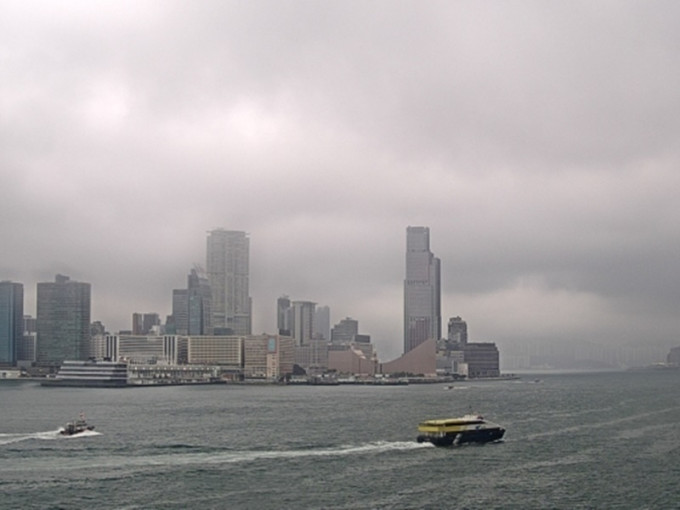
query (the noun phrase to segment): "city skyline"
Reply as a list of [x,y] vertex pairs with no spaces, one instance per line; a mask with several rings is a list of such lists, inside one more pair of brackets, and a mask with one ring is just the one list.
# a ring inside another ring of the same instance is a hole
[[194,263],[205,264],[205,230],[222,227],[250,233],[252,328],[255,333],[276,330],[276,300],[282,293],[329,305],[334,318],[356,317],[386,360],[400,355],[403,348],[403,229],[408,225],[427,225],[436,236],[435,252],[445,269],[441,283],[442,319],[464,316],[474,340],[557,345],[578,341],[611,346],[673,346],[680,342],[680,265],[677,254],[680,120],[678,116],[680,5],[672,2],[560,3],[539,2],[327,3],[153,3],[144,5],[32,2],[5,1],[0,29],[3,59],[0,110],[0,237],[3,242],[0,278],[24,283],[25,309],[34,314],[37,284],[62,273],[92,284],[92,315],[112,329],[129,329],[132,311],[170,314],[172,289],[184,288],[187,269]]

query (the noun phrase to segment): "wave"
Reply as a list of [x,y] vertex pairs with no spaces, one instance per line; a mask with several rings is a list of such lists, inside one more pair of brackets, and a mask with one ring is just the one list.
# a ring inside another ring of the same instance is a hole
[[55,429],[57,430],[29,433],[0,433],[0,446],[10,444],[16,443],[28,440],[45,440],[68,439],[75,439],[100,435],[101,433],[94,431],[87,431],[71,436],[65,436],[60,434],[61,429]]
[[602,421],[592,421],[584,420],[584,422],[574,425],[535,433],[527,435],[526,438],[530,440],[536,439],[544,437],[565,434],[570,434],[589,429],[596,429],[601,428],[614,427],[641,420],[650,420],[662,415],[680,410],[680,407],[673,407],[651,412],[638,413]]

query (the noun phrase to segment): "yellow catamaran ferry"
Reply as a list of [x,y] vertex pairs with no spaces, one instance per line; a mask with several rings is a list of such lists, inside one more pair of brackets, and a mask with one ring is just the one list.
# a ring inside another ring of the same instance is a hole
[[482,415],[476,414],[469,414],[459,418],[435,419],[422,422],[418,425],[419,434],[417,438],[418,443],[429,442],[436,446],[451,446],[466,443],[485,443],[501,440],[506,430],[498,425],[484,419]]

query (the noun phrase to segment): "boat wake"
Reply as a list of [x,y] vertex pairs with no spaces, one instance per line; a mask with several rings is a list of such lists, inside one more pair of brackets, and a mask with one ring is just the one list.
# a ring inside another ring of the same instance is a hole
[[93,430],[86,430],[84,431],[69,435],[60,435],[61,438],[68,439],[80,438],[85,437],[89,437],[101,435],[101,433]]
[[67,436],[60,434],[61,428],[56,430],[31,433],[0,433],[0,446],[5,445],[12,444],[28,440],[46,440],[69,439],[84,437],[102,435],[98,432],[94,431],[86,431],[71,436]]
[[379,441],[358,445],[343,445],[336,447],[330,447],[288,450],[282,450],[226,452],[211,456],[216,463],[234,463],[273,459],[289,459],[319,457],[340,457],[344,456],[376,454],[397,451],[406,451],[433,447],[429,444],[422,444],[412,441]]

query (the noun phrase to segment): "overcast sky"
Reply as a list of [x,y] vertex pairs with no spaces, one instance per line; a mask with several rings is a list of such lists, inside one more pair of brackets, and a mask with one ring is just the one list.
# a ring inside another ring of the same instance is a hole
[[92,316],[113,331],[130,328],[132,312],[170,313],[172,288],[182,288],[193,264],[205,265],[206,231],[218,227],[250,233],[254,332],[275,332],[275,300],[281,294],[330,306],[332,324],[350,315],[376,344],[382,361],[401,355],[406,226],[430,226],[432,251],[442,260],[442,312],[445,332],[448,318],[459,314],[467,321],[472,341],[568,341],[577,337],[599,343],[680,345],[680,1],[182,1],[4,1],[0,8],[0,278],[24,283],[27,313],[35,314],[35,285],[60,273],[92,284]]

